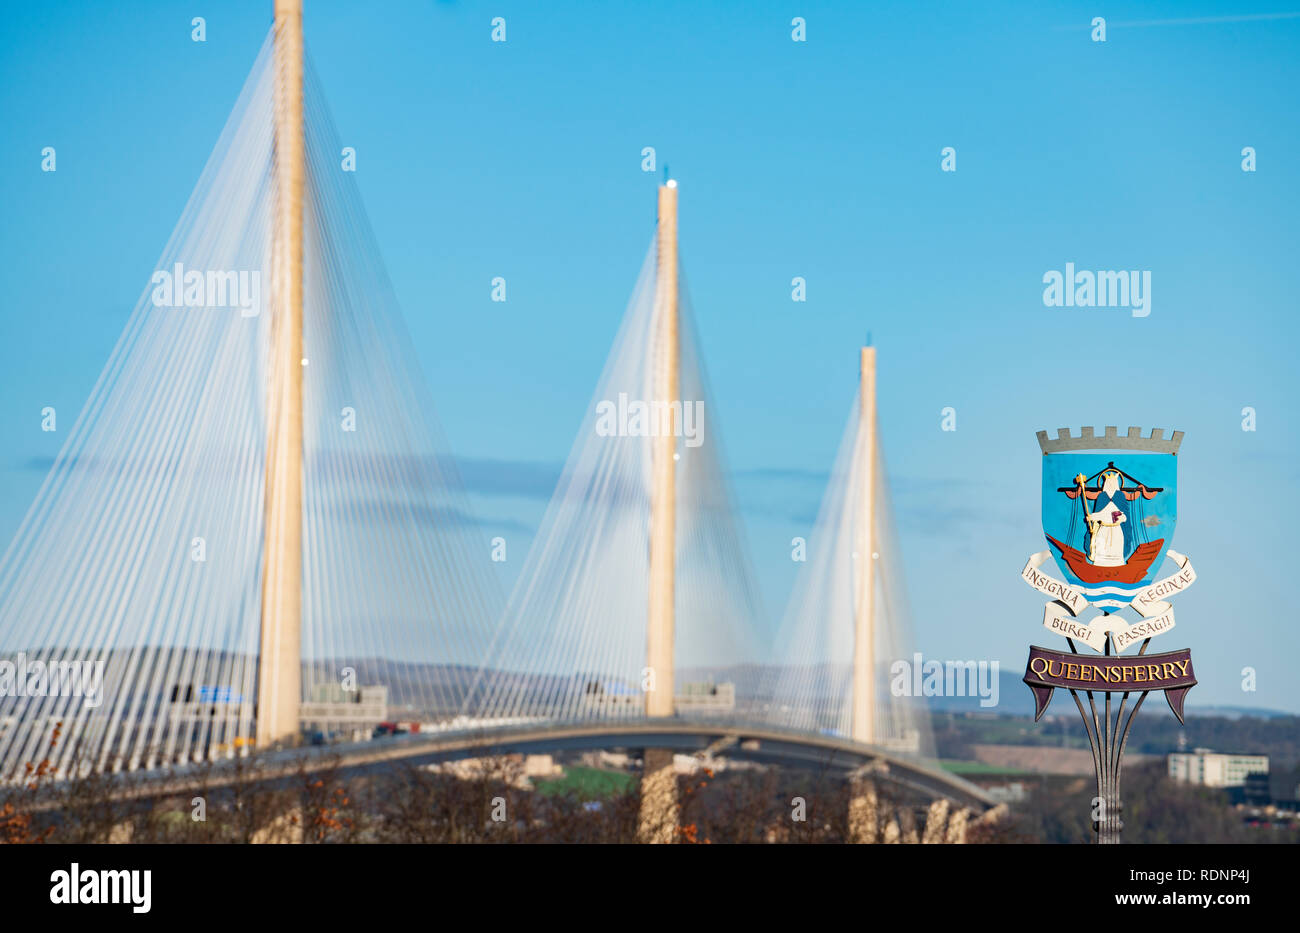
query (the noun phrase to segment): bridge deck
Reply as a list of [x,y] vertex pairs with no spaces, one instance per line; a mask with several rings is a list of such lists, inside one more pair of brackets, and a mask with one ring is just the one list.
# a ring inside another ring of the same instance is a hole
[[846,738],[783,729],[772,725],[690,720],[675,718],[563,722],[518,722],[383,738],[358,743],[285,749],[258,756],[255,774],[229,761],[123,774],[118,799],[139,798],[186,791],[197,787],[214,788],[248,780],[290,780],[298,774],[334,769],[351,774],[379,771],[399,762],[420,765],[516,753],[528,754],[579,750],[664,748],[687,754],[712,750],[728,758],[826,771],[846,776],[863,768],[872,772],[877,780],[903,787],[931,798],[944,797],[980,813],[996,803],[980,788],[952,774],[881,747],[854,742]]

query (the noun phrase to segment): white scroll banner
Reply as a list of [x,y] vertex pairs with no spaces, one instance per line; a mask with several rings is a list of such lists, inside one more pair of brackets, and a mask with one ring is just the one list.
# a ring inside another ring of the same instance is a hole
[[1098,652],[1102,652],[1105,647],[1106,633],[1110,632],[1112,645],[1118,654],[1136,642],[1171,630],[1176,625],[1172,608],[1159,615],[1143,619],[1131,625],[1118,615],[1099,615],[1085,623],[1067,614],[1055,603],[1046,603],[1043,627],[1064,637],[1084,642]]
[[1099,652],[1104,651],[1106,634],[1104,622],[1113,617],[1099,615],[1086,624],[1063,611],[1057,603],[1050,602],[1045,605],[1044,620],[1043,624],[1046,629],[1068,638],[1080,640]]
[[1170,631],[1175,625],[1173,608],[1169,608],[1158,615],[1150,616],[1130,625],[1114,615],[1105,618],[1111,631],[1112,644],[1118,654],[1137,641]]
[[1088,601],[1081,591],[1045,573],[1040,572],[1038,568],[1051,557],[1051,551],[1045,550],[1031,555],[1021,574],[1022,579],[1038,591],[1065,605],[1074,617],[1088,607]]
[[1131,606],[1145,618],[1170,616],[1169,628],[1173,628],[1171,606],[1164,598],[1177,594],[1191,585],[1196,579],[1196,574],[1187,557],[1173,550],[1167,550],[1166,555],[1180,567],[1178,572],[1144,588],[1132,599]]

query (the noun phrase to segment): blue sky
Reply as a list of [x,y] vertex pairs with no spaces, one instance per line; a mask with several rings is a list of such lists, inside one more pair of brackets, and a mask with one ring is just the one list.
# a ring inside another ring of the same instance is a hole
[[[999,659],[1007,671],[1022,666],[1029,642],[1048,644],[1038,596],[1016,578],[1028,554],[1041,548],[1037,429],[1109,423],[1183,430],[1177,548],[1192,557],[1201,580],[1177,601],[1178,628],[1160,648],[1191,647],[1200,681],[1189,702],[1300,709],[1294,660],[1300,651],[1290,589],[1297,470],[1296,379],[1300,19],[1286,5],[1170,4],[667,3],[639,4],[393,2],[377,5],[307,0],[305,37],[344,143],[357,149],[358,182],[447,434],[484,512],[510,532],[516,570],[596,383],[653,229],[657,176],[641,172],[641,148],[652,145],[680,182],[681,248],[717,411],[772,616],[778,616],[791,582],[790,537],[807,533],[855,391],[857,350],[869,330],[879,351],[881,427],[896,496],[919,648],[936,659]],[[0,22],[0,193],[6,305],[0,312],[0,534],[8,542],[103,365],[200,173],[270,24],[271,0],[252,2],[17,5]],[[1043,275],[1070,262],[1080,269],[1151,271],[1151,313],[1043,306]],[[40,410],[58,408],[61,432],[41,433]],[[57,147],[58,172],[40,172],[42,147]],[[490,42],[492,16],[506,17],[507,43]],[[1107,16],[1107,42],[1090,41],[1090,20]],[[490,301],[492,277],[507,278],[509,301]],[[806,277],[808,301],[790,301],[792,277]],[[807,42],[791,42],[792,17],[807,19]],[[194,15],[206,17],[207,42],[190,41]],[[941,149],[956,148],[957,172],[941,172]],[[1258,670],[1257,693],[1240,689],[1245,666]],[[1241,171],[1244,146],[1256,148],[1258,171]],[[944,407],[956,408],[957,431],[940,430]],[[1256,409],[1258,430],[1241,430],[1244,407]]]

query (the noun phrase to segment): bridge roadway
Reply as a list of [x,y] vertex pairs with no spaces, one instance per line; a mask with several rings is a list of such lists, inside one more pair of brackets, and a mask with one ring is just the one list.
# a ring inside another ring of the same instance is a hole
[[790,730],[766,724],[672,718],[615,720],[551,721],[517,721],[450,730],[381,738],[355,743],[282,749],[256,756],[256,764],[231,760],[116,774],[117,789],[110,794],[115,799],[136,799],[180,793],[200,788],[219,788],[242,781],[291,783],[299,774],[333,770],[343,774],[375,773],[399,763],[417,766],[516,753],[531,754],[581,750],[632,750],[662,748],[685,754],[712,753],[728,758],[850,775],[860,771],[869,772],[875,780],[907,789],[931,799],[944,797],[979,814],[996,805],[984,790],[950,773],[907,758],[882,747],[858,743],[843,737]]

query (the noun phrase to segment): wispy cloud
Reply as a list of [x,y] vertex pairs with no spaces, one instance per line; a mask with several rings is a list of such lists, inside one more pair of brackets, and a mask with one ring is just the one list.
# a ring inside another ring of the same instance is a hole
[[562,472],[562,465],[558,463],[475,458],[469,458],[458,461],[461,477],[467,491],[485,496],[516,497],[543,500],[549,500],[555,491]]
[[[396,480],[395,488],[427,489],[430,475],[457,473],[466,491],[488,498],[519,498],[546,503],[554,497],[564,466],[558,462],[473,458],[436,462],[418,457],[380,458],[390,460],[388,474]],[[962,535],[990,522],[1013,524],[1024,517],[995,514],[970,506],[982,487],[975,481],[918,477],[892,476],[889,480],[900,530],[926,535]],[[830,471],[795,468],[757,468],[734,471],[732,479],[749,491],[740,497],[745,513],[809,527],[815,522],[822,495],[831,478]],[[470,522],[470,515],[459,510],[427,505],[406,506],[377,500],[366,504],[376,512],[404,513],[422,523],[461,526]],[[482,525],[532,533],[533,527],[510,519],[481,518]],[[22,465],[24,469],[46,473],[53,465],[54,457],[32,457]],[[333,451],[322,456],[339,456]]]
[[810,470],[791,468],[765,468],[761,469],[738,470],[733,474],[737,480],[781,480],[812,484],[824,487],[829,479],[829,472],[822,470]]
[[452,506],[438,506],[421,503],[406,503],[389,500],[363,500],[338,504],[333,512],[345,521],[362,523],[397,524],[411,523],[432,528],[458,528],[477,529],[484,526],[529,533],[535,531],[532,526],[509,519],[496,518],[485,519]]

